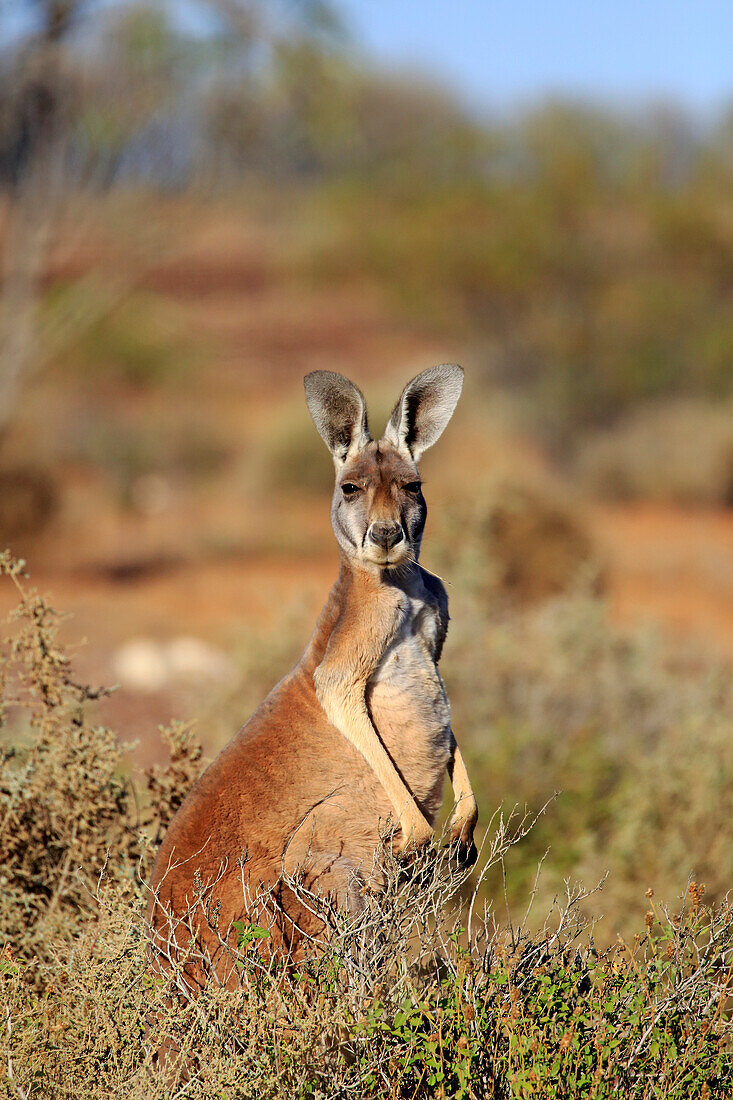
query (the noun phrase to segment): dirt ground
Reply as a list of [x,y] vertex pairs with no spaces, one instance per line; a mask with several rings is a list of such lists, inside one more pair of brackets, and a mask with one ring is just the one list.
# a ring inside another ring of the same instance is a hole
[[679,637],[688,637],[733,655],[733,511],[683,509],[645,503],[620,507],[595,507],[592,511],[594,533],[609,562],[609,593],[613,614],[619,622],[649,621],[658,623],[667,631]]

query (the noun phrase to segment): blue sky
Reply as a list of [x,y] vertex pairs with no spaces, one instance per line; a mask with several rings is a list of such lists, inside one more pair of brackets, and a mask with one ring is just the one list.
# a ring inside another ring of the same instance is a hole
[[358,43],[390,65],[411,64],[457,86],[472,104],[499,109],[552,93],[589,96],[631,106],[642,100],[671,98],[703,112],[733,98],[733,0],[451,0],[338,0],[338,7],[346,14]]
[[[500,110],[554,93],[576,95],[633,106],[643,101],[670,99],[705,113],[733,100],[733,0],[331,0],[345,16],[357,45],[389,66],[417,68],[455,86],[472,106]],[[0,0],[0,35],[23,25],[24,0]],[[196,0],[167,0],[184,12],[196,9]],[[96,0],[107,5],[115,0]]]

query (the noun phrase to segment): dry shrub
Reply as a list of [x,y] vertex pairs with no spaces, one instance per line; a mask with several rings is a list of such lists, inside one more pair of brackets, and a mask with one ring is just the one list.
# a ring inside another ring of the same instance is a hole
[[600,552],[588,531],[580,503],[568,494],[566,487],[520,454],[494,457],[486,469],[472,469],[469,477],[444,485],[440,509],[430,516],[432,538],[426,560],[458,589],[470,589],[474,607],[482,608],[480,617],[494,617],[497,607],[519,613],[539,606],[557,596],[580,589],[598,594],[604,589],[604,572]]
[[[532,836],[530,818],[496,813],[486,829],[475,879],[453,867],[447,852],[430,849],[406,868],[383,852],[384,892],[366,895],[362,914],[341,913],[291,879],[287,884],[324,915],[329,927],[303,959],[288,966],[267,951],[268,926],[237,923],[237,947],[229,947],[240,981],[228,990],[211,979],[197,998],[188,996],[180,964],[152,970],[145,921],[147,845],[139,829],[155,830],[168,820],[199,766],[199,749],[184,726],[171,730],[172,766],[147,777],[153,804],[138,811],[130,784],[120,776],[124,754],[107,729],[92,725],[87,714],[96,693],[74,681],[68,660],[55,642],[58,617],[22,579],[21,565],[0,557],[3,576],[18,586],[20,602],[0,669],[5,732],[19,743],[4,750],[0,797],[0,841],[3,857],[0,1068],[5,1094],[21,1100],[191,1098],[429,1098],[632,1097],[675,1100],[727,1094],[733,1086],[733,1036],[728,1008],[733,970],[733,920],[727,898],[709,908],[703,884],[694,881],[672,913],[651,902],[642,934],[599,953],[583,917],[590,895],[566,883],[545,919],[528,920],[537,887],[521,920],[502,918],[481,901],[481,882],[497,873],[506,893],[510,853]],[[192,897],[216,914],[215,886],[192,884]],[[651,706],[647,724],[653,737],[657,712]]]
[[44,530],[52,518],[58,506],[58,491],[48,471],[29,466],[0,469],[0,539],[10,541],[35,535]]
[[[209,983],[195,1000],[182,995],[176,972],[152,979],[140,912],[113,886],[103,883],[94,895],[98,908],[69,951],[66,943],[44,968],[45,990],[35,996],[24,979],[24,964],[6,951],[2,974],[6,1006],[6,1078],[11,1094],[24,1097],[142,1098],[346,1098],[527,1098],[538,1096],[676,1098],[724,1095],[733,1084],[731,1024],[725,1010],[733,963],[733,924],[728,906],[713,910],[703,903],[704,887],[691,883],[682,908],[671,914],[651,903],[643,935],[599,953],[589,941],[580,912],[585,892],[567,887],[536,937],[520,923],[498,931],[493,916],[461,898],[466,876],[430,851],[407,872],[393,864],[383,894],[372,895],[357,919],[331,909],[330,933],[310,956],[288,970],[261,950],[268,928],[241,923],[234,958],[241,977],[235,989]],[[481,869],[500,864],[528,822],[492,821],[491,847],[482,852]],[[162,1064],[155,1054],[162,1045],[167,1053]]]
[[687,505],[733,506],[733,406],[728,402],[713,404],[709,402],[679,399],[672,402],[639,408],[613,428],[591,436],[579,450],[577,466],[581,480],[591,493],[615,500],[648,499],[671,501]]
[[0,719],[7,732],[0,750],[0,856],[2,883],[0,894],[0,937],[25,956],[46,957],[59,936],[74,935],[87,924],[93,904],[80,868],[95,877],[106,866],[108,875],[132,895],[137,891],[137,866],[147,856],[142,831],[157,831],[161,820],[168,820],[192,781],[200,753],[185,731],[175,726],[169,735],[174,761],[164,780],[155,769],[148,780],[153,798],[149,806],[139,807],[131,782],[125,776],[126,752],[111,730],[91,722],[89,708],[104,692],[76,682],[69,659],[57,642],[60,615],[24,580],[23,563],[0,554],[0,575],[16,585],[20,602],[12,616],[13,630],[0,649]]
[[116,851],[116,873],[129,877],[140,853],[132,827],[132,802],[128,786],[119,774],[124,753],[109,730],[89,727],[84,708],[100,694],[74,681],[69,660],[57,645],[58,616],[34,590],[23,587],[21,567],[6,555],[0,558],[0,572],[16,582],[20,601],[14,616],[16,632],[7,640],[2,657],[3,717],[28,731],[28,744],[3,748],[1,782],[3,827],[0,836],[0,854],[4,879],[0,905],[0,934],[22,953],[45,953],[58,934],[81,928],[90,912],[84,889],[76,874],[78,867],[101,868],[109,849]]
[[167,765],[153,765],[146,773],[146,786],[154,809],[152,816],[156,826],[153,842],[156,846],[162,839],[164,833],[201,771],[202,749],[190,726],[175,721],[167,728],[161,730],[161,736],[170,753]]
[[582,574],[593,574],[596,589],[600,588],[600,579],[593,544],[580,519],[572,510],[526,486],[504,484],[490,499],[484,527],[494,579],[494,589],[522,605],[534,604],[571,589]]

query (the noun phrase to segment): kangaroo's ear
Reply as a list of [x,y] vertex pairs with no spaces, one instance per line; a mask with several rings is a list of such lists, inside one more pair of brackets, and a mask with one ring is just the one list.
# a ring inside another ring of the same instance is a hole
[[363,448],[371,439],[368,427],[366,405],[360,390],[349,380],[338,373],[320,370],[309,373],[304,379],[306,403],[318,431],[331,452],[337,465],[342,465],[350,454]]
[[399,450],[406,452],[413,461],[417,462],[424,450],[433,445],[441,435],[454,411],[462,390],[464,373],[459,365],[445,364],[425,370],[407,384],[393,412],[385,432],[385,438]]

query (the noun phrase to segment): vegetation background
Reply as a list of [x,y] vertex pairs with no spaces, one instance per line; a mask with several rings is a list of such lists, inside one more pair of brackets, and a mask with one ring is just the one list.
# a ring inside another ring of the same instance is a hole
[[[90,917],[70,873],[81,862],[93,876],[108,847],[130,868],[143,850],[128,837],[128,781],[143,807],[138,828],[153,842],[171,806],[201,766],[196,750],[175,748],[172,773],[160,730],[176,718],[191,723],[204,758],[214,756],[298,655],[333,579],[337,558],[328,521],[331,463],[303,407],[301,376],[316,367],[342,371],[364,388],[378,426],[407,378],[434,361],[459,360],[468,369],[465,397],[440,446],[423,461],[430,515],[424,562],[449,581],[453,621],[442,667],[485,826],[498,806],[542,812],[534,828],[481,879],[480,894],[504,921],[534,902],[526,927],[537,933],[566,878],[602,888],[577,902],[604,947],[643,928],[650,890],[674,910],[693,879],[718,906],[733,884],[733,688],[733,124],[726,108],[704,115],[668,101],[631,108],[561,97],[490,113],[422,73],[385,69],[365,52],[339,4],[210,0],[186,14],[179,4],[36,0],[4,8],[0,73],[0,545],[26,560],[35,582],[65,612],[58,637],[72,655],[68,683],[118,685],[113,694],[84,699],[84,729],[106,731],[90,769],[103,786],[69,780],[69,758],[51,755],[33,788],[50,821],[18,846],[18,778],[44,731],[8,685],[21,650],[8,649],[1,668],[4,824],[10,886],[1,934],[12,957],[48,959],[83,933]],[[58,853],[53,875],[26,858],[54,835]],[[0,609],[10,611],[20,598],[8,564],[0,581]],[[52,729],[61,741],[76,730],[71,699]]]

